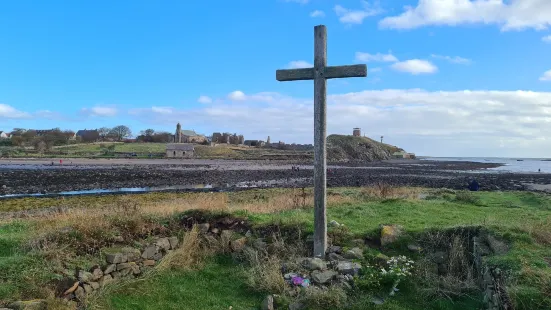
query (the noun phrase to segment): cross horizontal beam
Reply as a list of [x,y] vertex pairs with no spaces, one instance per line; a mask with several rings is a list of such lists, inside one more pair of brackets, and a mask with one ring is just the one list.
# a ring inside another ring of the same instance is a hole
[[[325,67],[323,75],[325,79],[343,78],[354,77],[367,77],[367,66],[364,64],[359,64],[357,65],[333,66],[329,66]],[[303,68],[299,69],[294,69],[276,70],[276,80],[281,81],[309,80],[313,80],[315,76],[315,68]]]

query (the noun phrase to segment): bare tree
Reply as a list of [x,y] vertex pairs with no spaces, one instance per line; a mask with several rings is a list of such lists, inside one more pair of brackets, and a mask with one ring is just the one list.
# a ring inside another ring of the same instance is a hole
[[125,138],[131,137],[132,133],[129,127],[123,125],[119,125],[111,129],[111,130],[109,133],[109,135],[111,135],[117,139],[117,140],[121,141]]
[[103,140],[108,136],[111,130],[112,129],[105,127],[101,127],[103,128],[98,129],[98,133],[100,138]]

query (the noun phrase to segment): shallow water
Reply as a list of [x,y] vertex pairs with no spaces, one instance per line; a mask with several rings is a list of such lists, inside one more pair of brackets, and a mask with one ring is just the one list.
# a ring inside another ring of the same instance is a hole
[[196,190],[211,190],[211,191],[235,188],[255,188],[268,187],[285,184],[304,182],[308,181],[308,178],[295,178],[293,179],[260,181],[242,182],[231,184],[204,184],[182,185],[163,186],[153,187],[139,187],[125,188],[103,189],[80,190],[72,191],[53,192],[45,193],[24,193],[0,195],[0,199],[5,198],[39,197],[64,196],[93,195],[124,193],[143,193],[152,192]]
[[503,158],[463,157],[428,157],[421,160],[446,161],[463,161],[468,162],[491,163],[503,164],[503,166],[493,168],[489,168],[484,171],[495,172],[502,172],[525,173],[538,173],[539,168],[541,173],[551,173],[551,161],[548,161],[542,158]]

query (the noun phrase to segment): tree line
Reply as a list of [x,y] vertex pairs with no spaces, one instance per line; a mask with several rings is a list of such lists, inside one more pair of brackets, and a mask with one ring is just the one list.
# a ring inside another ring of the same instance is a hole
[[[63,130],[56,128],[49,130],[37,130],[21,128],[14,128],[10,134],[12,139],[6,140],[0,140],[0,145],[21,146],[33,146],[36,150],[41,152],[51,150],[53,146],[58,146],[76,143],[89,143],[101,141],[124,141],[132,136],[132,131],[128,126],[122,125],[110,128],[104,127],[98,129],[78,131],[78,134],[71,130]],[[137,142],[144,142],[167,143],[172,141],[172,133],[161,131],[157,132],[152,129],[147,129],[140,132],[136,139]]]

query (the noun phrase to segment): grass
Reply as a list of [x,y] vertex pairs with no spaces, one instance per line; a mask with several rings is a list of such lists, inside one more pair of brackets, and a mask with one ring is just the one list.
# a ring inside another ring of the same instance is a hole
[[166,271],[158,273],[144,281],[134,282],[124,286],[120,287],[106,296],[101,296],[106,300],[99,304],[93,305],[91,309],[138,309],[143,310],[152,309],[187,309],[191,310],[202,309],[232,309],[256,309],[261,302],[264,296],[249,290],[245,282],[246,276],[241,270],[237,268],[230,256],[217,256],[207,262],[201,270],[189,271]]
[[[123,235],[127,243],[138,233],[158,231],[172,235],[174,215],[192,209],[202,209],[214,212],[228,212],[247,217],[256,226],[278,223],[299,225],[307,234],[313,230],[312,189],[266,189],[229,193],[155,193],[120,196],[53,198],[26,198],[1,201],[0,210],[0,302],[23,298],[44,298],[51,295],[48,289],[56,274],[71,266],[90,266],[99,260],[103,247],[109,246],[111,235]],[[361,238],[376,233],[380,224],[399,224],[413,238],[429,229],[444,229],[460,225],[482,226],[511,243],[511,249],[507,254],[488,258],[489,263],[511,272],[513,280],[507,285],[517,309],[545,309],[551,307],[551,196],[526,192],[480,192],[467,194],[453,191],[398,188],[387,189],[373,188],[329,188],[327,218],[345,225],[350,238]],[[229,309],[247,309],[260,305],[263,295],[247,288],[250,279],[239,266],[223,255],[205,262],[200,269],[167,268],[178,264],[172,263],[152,276],[105,293],[102,299],[108,303],[94,306],[112,309]],[[479,309],[480,297],[471,295],[453,299],[424,297],[415,283],[409,286],[402,286],[400,293],[376,309]],[[68,211],[35,217],[31,210],[56,206],[68,207]],[[3,217],[4,212],[26,210],[30,213],[24,220]],[[356,299],[357,309],[371,309],[374,305],[365,297]],[[79,244],[86,243],[94,248],[77,255]],[[177,257],[176,261],[192,262],[196,259],[187,255]],[[398,243],[393,251],[401,252],[407,243]],[[68,226],[73,230],[68,236],[59,232]],[[429,194],[427,199],[419,199],[419,193]]]
[[[119,153],[135,153],[141,158],[148,158],[149,153],[154,154],[164,154],[166,150],[166,143],[134,143],[112,142],[98,142],[96,143],[90,143],[74,144],[54,147],[51,151],[40,154],[33,151],[25,151],[21,148],[15,147],[0,147],[0,155],[5,154],[15,157],[49,157],[72,158],[107,157],[113,157],[113,155],[104,155],[104,148],[105,146],[115,145],[114,152]],[[218,145],[214,147],[203,145],[195,145],[195,157],[202,159],[262,159],[266,156],[291,156],[304,155],[306,159],[312,157],[313,152],[303,151],[279,150],[275,149],[255,148],[231,145]]]

